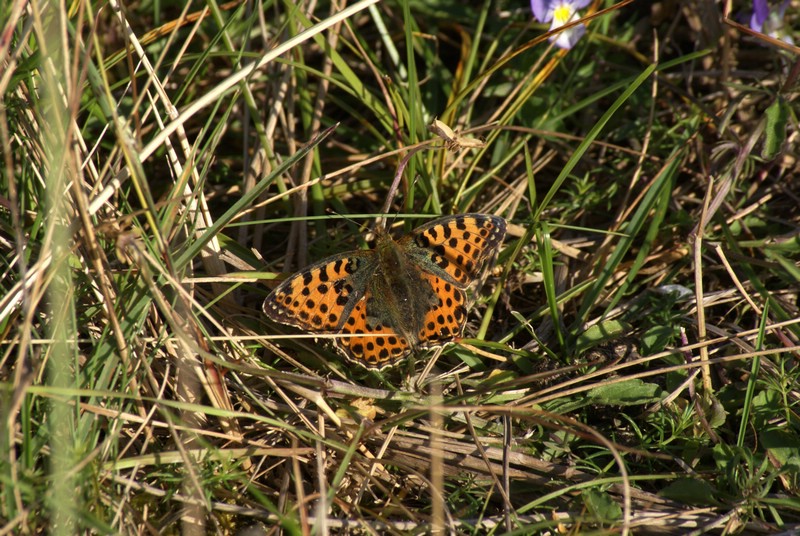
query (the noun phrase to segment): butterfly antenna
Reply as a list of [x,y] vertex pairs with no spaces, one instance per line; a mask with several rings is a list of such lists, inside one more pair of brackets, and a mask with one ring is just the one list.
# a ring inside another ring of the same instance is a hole
[[385,219],[383,215],[387,214],[394,198],[397,193],[401,179],[411,157],[417,152],[424,148],[436,150],[444,148],[450,149],[461,148],[481,147],[485,145],[481,142],[472,138],[465,138],[452,130],[449,126],[435,118],[432,123],[428,126],[428,130],[444,141],[444,145],[433,145],[435,139],[424,141],[410,148],[408,152],[401,160],[396,171],[394,178],[381,211],[382,216],[377,217],[373,231],[380,233],[384,231],[386,226]]
[[381,211],[382,216],[380,216],[376,219],[375,228],[375,232],[382,232],[385,228],[385,219],[383,216],[388,212],[393,200],[397,193],[401,179],[411,157],[417,152],[424,148],[428,148],[432,140],[428,140],[411,147],[408,152],[401,160],[396,171],[394,178]]
[[350,223],[356,227],[361,232],[363,224],[356,220],[348,216],[331,209],[329,209],[330,213]]

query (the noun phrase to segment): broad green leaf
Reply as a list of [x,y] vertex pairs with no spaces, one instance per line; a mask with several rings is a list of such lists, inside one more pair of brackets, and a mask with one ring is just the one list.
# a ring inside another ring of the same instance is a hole
[[766,448],[776,461],[783,465],[791,461],[800,460],[800,438],[795,434],[782,430],[774,429],[770,429],[758,433],[763,447]]
[[608,494],[595,489],[586,489],[581,495],[588,510],[600,521],[615,521],[621,518],[622,512],[620,507]]
[[715,496],[715,490],[708,482],[698,479],[687,479],[676,480],[661,490],[660,495],[669,499],[691,504],[702,505],[716,504]]
[[777,156],[786,139],[786,130],[789,114],[788,103],[779,95],[773,103],[766,109],[766,117],[765,140],[761,155],[764,159],[771,160]]
[[587,393],[589,400],[596,404],[600,404],[622,406],[642,404],[659,400],[662,389],[658,385],[648,383],[635,379],[613,384],[605,385],[594,388]]

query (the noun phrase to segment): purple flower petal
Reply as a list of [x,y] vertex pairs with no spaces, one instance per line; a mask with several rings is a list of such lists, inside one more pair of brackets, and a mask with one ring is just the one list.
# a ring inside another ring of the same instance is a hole
[[549,39],[557,46],[563,49],[570,49],[578,42],[585,32],[585,26],[581,24],[565,30]]
[[751,17],[750,24],[751,29],[761,32],[764,23],[769,15],[769,8],[767,0],[753,0],[753,13]]
[[542,23],[546,23],[552,20],[553,13],[552,0],[531,0],[531,6],[535,19]]
[[785,15],[785,12],[790,3],[790,0],[784,0],[778,8],[778,18],[783,19]]
[[767,0],[753,0],[753,12],[750,19],[750,27],[755,31],[783,41],[791,44],[795,43],[791,34],[791,28],[786,25],[784,18],[785,12],[790,3],[790,0],[784,0],[778,5],[770,7]]
[[[577,10],[586,7],[590,4],[591,0],[531,0],[531,8],[536,19],[541,22],[546,23],[551,22],[551,30],[556,29],[578,18]],[[569,49],[573,47],[585,32],[585,26],[578,25],[551,37],[550,40],[561,48]]]

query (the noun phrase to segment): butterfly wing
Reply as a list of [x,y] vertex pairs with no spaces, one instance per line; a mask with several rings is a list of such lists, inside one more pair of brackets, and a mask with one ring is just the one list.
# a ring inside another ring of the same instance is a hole
[[480,274],[485,264],[495,256],[505,236],[506,230],[506,223],[504,219],[493,215],[477,214],[460,214],[441,218],[419,227],[400,241],[409,251],[423,270],[438,276],[461,289],[467,288]]
[[356,251],[333,256],[325,259],[295,274],[275,288],[265,300],[263,306],[264,313],[274,321],[317,333],[338,332],[341,328],[364,293],[364,276],[372,271],[370,267],[374,264],[368,252]]
[[295,274],[275,288],[265,300],[263,307],[265,314],[274,321],[315,333],[334,333],[342,335],[332,340],[333,344],[346,358],[368,368],[378,369],[396,364],[411,351],[410,343],[389,326],[382,325],[366,313],[381,307],[380,300],[371,294],[366,283],[376,268],[372,251],[359,251],[329,257]]
[[417,335],[417,344],[421,347],[431,347],[451,341],[460,335],[466,322],[466,296],[464,290],[479,277],[485,265],[495,257],[505,235],[507,223],[502,218],[483,214],[462,214],[440,218],[419,227],[400,241],[414,261],[423,271],[422,278],[433,290],[438,299],[426,312]]
[[417,343],[419,347],[426,348],[446,343],[461,335],[466,319],[465,292],[450,282],[434,274],[423,272],[422,277],[431,287],[438,298],[438,302],[425,313],[423,321],[417,334]]
[[395,365],[410,353],[411,347],[409,341],[390,326],[383,325],[367,312],[381,306],[376,297],[367,289],[363,298],[356,303],[341,329],[342,337],[334,340],[335,346],[349,359],[368,368],[379,369]]

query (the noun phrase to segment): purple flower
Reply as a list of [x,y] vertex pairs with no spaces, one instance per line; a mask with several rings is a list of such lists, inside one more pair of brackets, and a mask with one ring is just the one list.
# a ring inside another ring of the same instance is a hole
[[750,25],[751,29],[777,39],[779,39],[790,44],[794,44],[790,31],[784,24],[784,14],[791,0],[785,0],[778,5],[770,7],[767,0],[753,0],[753,13],[750,19]]
[[[577,11],[587,6],[592,0],[531,0],[531,7],[535,18],[539,21],[545,23],[552,22],[550,30],[553,30],[562,26],[579,18]],[[556,46],[565,49],[569,49],[573,47],[585,32],[585,26],[581,24],[568,29],[550,37],[550,41],[554,42]]]

